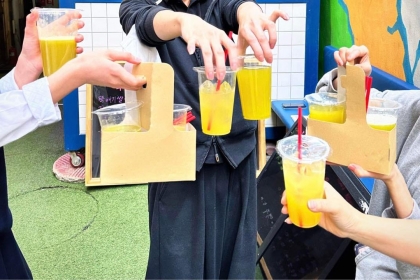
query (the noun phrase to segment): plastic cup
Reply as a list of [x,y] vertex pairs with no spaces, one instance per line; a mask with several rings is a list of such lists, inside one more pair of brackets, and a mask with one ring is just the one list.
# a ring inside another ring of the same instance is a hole
[[271,65],[266,62],[259,62],[253,54],[247,54],[247,55],[239,57],[240,61],[239,62],[240,68],[238,71],[238,85],[242,109],[244,118],[248,120],[262,120],[270,117],[271,113],[271,80],[272,74]]
[[282,162],[285,184],[286,195],[290,220],[295,225],[302,228],[310,228],[315,226],[319,223],[321,214],[312,212],[307,206],[308,200],[322,198],[323,196],[326,160],[330,152],[330,146],[323,140],[316,137],[306,135],[302,135],[301,159],[298,158],[298,136],[294,135],[277,141],[276,149],[282,158]]
[[369,101],[367,113],[366,118],[367,124],[372,128],[381,130],[390,131],[396,126],[397,118],[398,114],[398,110],[402,107],[400,103],[392,100],[382,99],[370,99]]
[[190,109],[191,111],[191,107],[189,105],[179,104],[174,104],[173,109],[173,124],[175,128],[176,129],[180,131],[186,131],[187,118],[187,114]]
[[315,93],[304,96],[308,103],[309,107],[309,118],[322,121],[329,122],[338,123],[343,124],[346,120],[346,103],[345,96],[340,96],[336,93]]
[[[226,73],[223,80],[219,81],[215,77],[212,81],[207,79],[204,67],[194,67],[193,69],[197,72],[198,76],[201,119],[202,130],[205,134],[214,136],[219,135],[225,135],[229,133],[231,129],[234,103],[236,80],[236,71],[232,71],[230,67],[226,67]],[[216,73],[213,75],[216,77]]]
[[43,70],[44,76],[48,76],[55,72],[67,62],[76,57],[76,44],[75,37],[78,32],[78,10],[74,9],[54,8],[45,8],[41,9],[37,8],[39,15],[37,22],[37,26],[43,65]]
[[97,115],[100,123],[102,132],[138,132],[142,131],[141,127],[140,116],[140,109],[142,102],[131,102],[129,103],[125,103],[117,104],[101,108],[92,112],[92,113]]

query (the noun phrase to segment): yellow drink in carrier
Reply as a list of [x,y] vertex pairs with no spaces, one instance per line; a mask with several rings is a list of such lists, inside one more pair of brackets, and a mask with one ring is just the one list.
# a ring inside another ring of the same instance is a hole
[[397,117],[395,116],[389,115],[371,114],[367,114],[366,121],[367,119],[367,124],[371,127],[375,129],[381,130],[390,131],[396,126]]
[[102,127],[102,131],[107,132],[139,132],[141,131],[141,127],[137,125],[128,125],[122,124],[120,125],[114,125],[106,126]]
[[241,103],[244,118],[248,120],[261,120],[270,117],[271,113],[271,78],[272,74],[271,67],[268,63],[258,61],[254,55],[246,55],[239,58],[241,67],[237,74],[238,76],[238,84]]
[[72,59],[76,57],[76,42],[74,36],[64,36],[60,37],[50,37],[40,38],[40,46],[42,55],[43,65],[43,70],[44,76],[48,76],[52,74],[60,68],[67,62]]
[[340,123],[344,123],[346,118],[345,104],[339,105],[326,105],[326,106],[314,104],[313,105],[309,105],[309,113],[310,111],[309,118],[329,122]]

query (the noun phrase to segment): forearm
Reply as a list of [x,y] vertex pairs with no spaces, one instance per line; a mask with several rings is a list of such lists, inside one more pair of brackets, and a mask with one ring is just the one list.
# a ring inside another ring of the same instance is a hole
[[356,241],[368,246],[389,256],[408,263],[418,266],[420,266],[420,244],[420,239],[418,235],[420,232],[420,220],[413,220],[391,219],[368,215],[360,213],[358,221],[355,225],[353,231],[347,236]]
[[76,88],[86,83],[82,69],[83,66],[80,64],[78,59],[73,59],[60,68],[60,69],[48,77],[48,81],[52,99],[54,104],[63,98],[69,93]]
[[406,183],[403,177],[398,168],[397,167],[395,176],[392,180],[384,181],[387,187],[396,213],[398,218],[403,219],[409,217],[413,210],[413,199],[409,191]]
[[181,36],[182,34],[181,30],[181,26],[182,20],[186,20],[187,17],[195,17],[185,13],[175,12],[168,10],[162,10],[156,14],[153,20],[153,26],[156,34],[161,40],[168,41]]

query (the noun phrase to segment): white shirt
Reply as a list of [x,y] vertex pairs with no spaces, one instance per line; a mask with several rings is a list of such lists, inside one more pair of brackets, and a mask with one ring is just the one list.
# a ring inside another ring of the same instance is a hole
[[53,104],[47,78],[44,77],[26,85],[19,89],[14,79],[14,69],[0,80],[0,147],[16,140],[33,131],[39,127],[47,125],[61,120],[61,114],[57,104]]

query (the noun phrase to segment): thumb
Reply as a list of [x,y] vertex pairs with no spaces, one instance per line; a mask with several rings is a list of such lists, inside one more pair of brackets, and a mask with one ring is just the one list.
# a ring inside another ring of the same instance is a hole
[[317,199],[309,200],[308,203],[308,207],[311,211],[316,212],[325,212],[329,213],[334,211],[336,207],[337,196],[339,197],[341,196],[337,192],[329,183],[325,182],[324,183],[324,191],[326,199]]
[[36,25],[36,20],[37,22],[39,15],[39,11],[38,13],[37,8],[33,8],[26,18],[26,26],[29,28],[35,27]]

